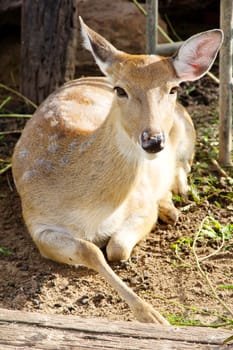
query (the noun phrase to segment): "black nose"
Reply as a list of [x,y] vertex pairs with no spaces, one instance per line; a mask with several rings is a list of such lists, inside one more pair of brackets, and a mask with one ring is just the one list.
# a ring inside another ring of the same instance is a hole
[[164,133],[159,133],[155,135],[151,135],[150,131],[144,131],[141,136],[141,140],[142,148],[149,153],[156,153],[164,149],[165,143],[165,138]]

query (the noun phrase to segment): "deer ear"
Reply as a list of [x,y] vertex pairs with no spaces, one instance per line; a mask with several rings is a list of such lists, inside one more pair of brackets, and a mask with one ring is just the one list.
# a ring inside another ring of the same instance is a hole
[[109,71],[111,71],[111,66],[119,55],[118,54],[119,51],[111,44],[104,38],[93,30],[88,27],[83,21],[81,17],[79,17],[80,22],[81,26],[81,31],[83,39],[83,44],[86,49],[91,52],[97,64],[101,70],[104,74],[109,74]]
[[207,31],[193,36],[184,43],[173,58],[173,62],[178,78],[182,81],[193,81],[198,79],[208,72],[212,65],[221,46],[223,39],[223,32],[218,29]]

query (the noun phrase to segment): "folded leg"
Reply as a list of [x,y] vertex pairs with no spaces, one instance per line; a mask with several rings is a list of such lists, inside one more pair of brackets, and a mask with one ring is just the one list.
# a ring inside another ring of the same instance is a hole
[[107,263],[101,250],[93,243],[79,239],[74,239],[69,233],[63,232],[57,232],[49,229],[37,234],[35,241],[42,255],[50,259],[63,263],[74,265],[81,264],[98,272],[113,286],[120,295],[128,304],[138,320],[142,322],[151,322],[164,324],[168,325],[169,324],[160,313],[153,309],[149,304],[145,302],[138,296],[118,277]]

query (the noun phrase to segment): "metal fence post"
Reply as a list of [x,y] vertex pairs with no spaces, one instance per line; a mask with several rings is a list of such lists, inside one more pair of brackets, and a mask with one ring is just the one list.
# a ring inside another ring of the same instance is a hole
[[233,21],[233,4],[232,0],[220,0],[220,24],[221,28],[224,32],[224,41],[222,47],[220,51],[220,82],[219,105],[219,162],[224,165],[231,165],[232,163],[231,157],[232,143],[232,57]]
[[150,54],[155,54],[156,50],[157,38],[157,31],[158,11],[158,1],[156,0],[147,0],[146,5],[147,15],[146,19],[147,19],[146,31],[147,37],[147,53]]

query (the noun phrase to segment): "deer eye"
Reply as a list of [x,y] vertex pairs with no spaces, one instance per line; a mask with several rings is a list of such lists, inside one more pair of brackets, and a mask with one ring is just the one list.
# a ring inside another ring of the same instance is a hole
[[123,98],[127,98],[128,96],[128,95],[124,89],[118,86],[116,86],[115,88],[114,86],[114,90],[116,91],[118,97]]
[[169,92],[170,95],[172,95],[176,93],[177,93],[178,87],[179,86],[175,86],[171,88]]

